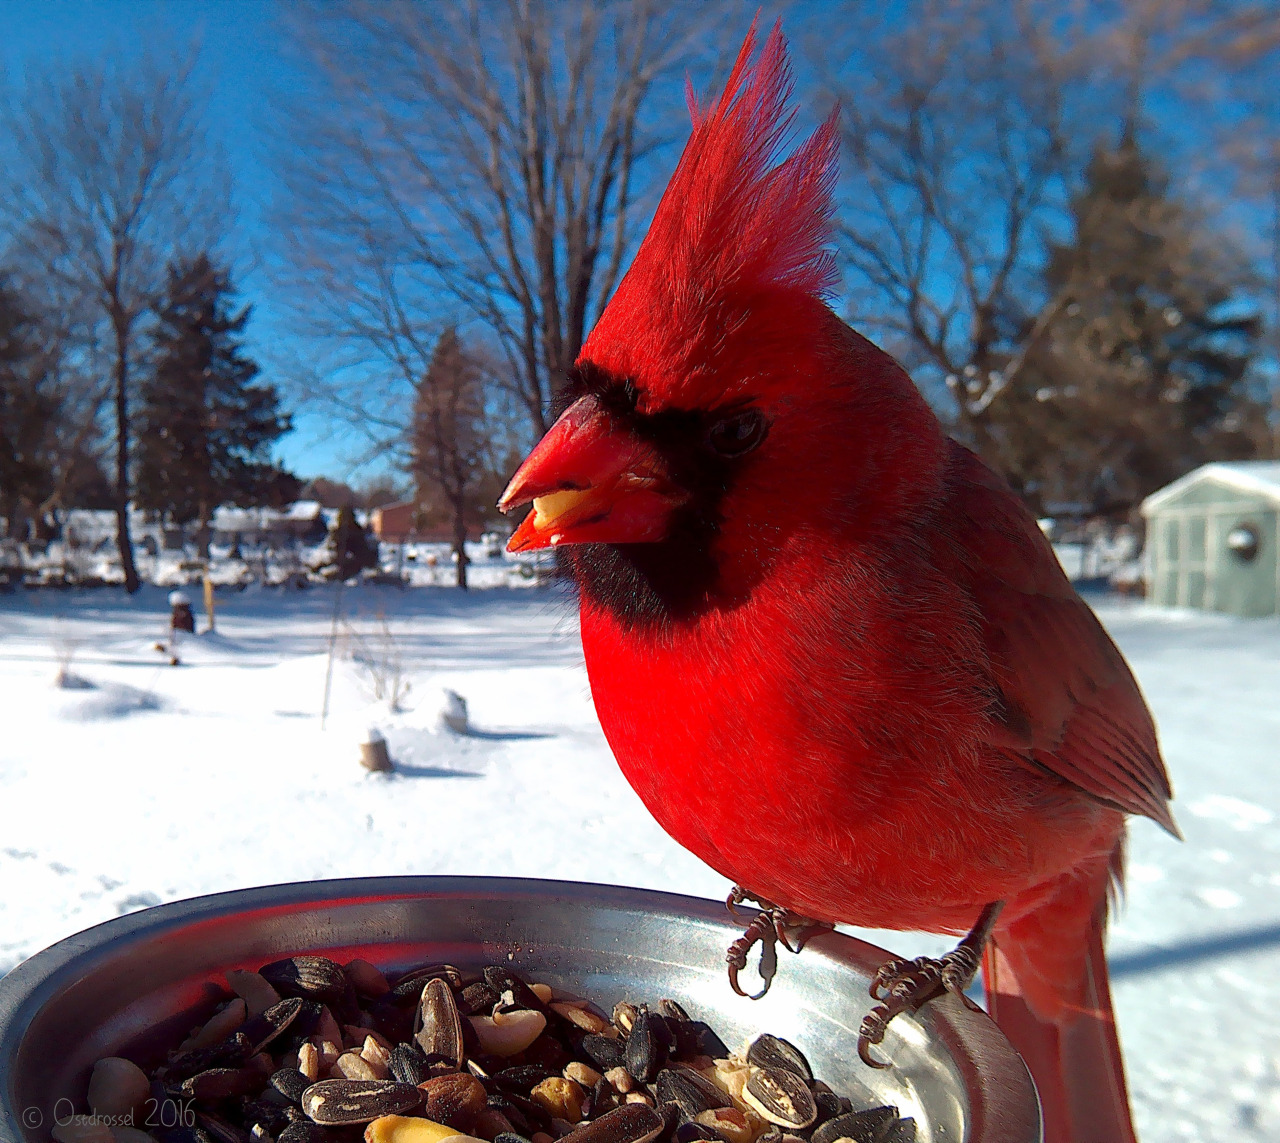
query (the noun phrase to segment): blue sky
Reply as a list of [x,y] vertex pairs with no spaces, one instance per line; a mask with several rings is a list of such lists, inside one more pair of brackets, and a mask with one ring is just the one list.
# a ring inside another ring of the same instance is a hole
[[[160,62],[196,53],[195,81],[210,94],[210,132],[225,154],[234,177],[238,222],[226,245],[243,299],[255,307],[247,335],[250,353],[262,364],[267,380],[284,376],[272,363],[306,358],[306,347],[290,336],[284,316],[274,305],[264,265],[271,245],[265,220],[272,195],[277,193],[273,149],[289,132],[277,109],[305,77],[291,62],[281,22],[288,10],[286,0],[0,0],[0,86],[21,94],[24,74],[38,74],[88,57],[151,55]],[[353,466],[365,442],[341,421],[313,411],[295,416],[295,432],[280,443],[279,457],[302,476],[322,474],[360,481],[377,471]],[[1233,107],[1211,75],[1199,90],[1200,98],[1181,105],[1159,89],[1148,91],[1147,110],[1158,150],[1179,166],[1179,152],[1192,153],[1215,116],[1230,115]],[[1258,234],[1268,225],[1255,208],[1236,208],[1233,219],[1240,232]],[[1212,196],[1231,192],[1216,186],[1213,167],[1187,179]],[[802,80],[805,65],[803,48],[794,55]],[[755,6],[744,0],[743,31]],[[792,20],[790,31],[805,35]]]
[[[278,99],[297,79],[280,47],[279,6],[271,0],[0,0],[0,67],[5,75],[5,86],[21,90],[24,75],[85,58],[152,53],[160,61],[197,49],[196,81],[210,92],[209,131],[225,153],[235,181],[238,224],[228,243],[243,299],[255,306],[248,333],[250,353],[267,367],[285,339],[279,314],[274,313],[261,266],[267,243],[262,214],[274,187],[270,117]],[[311,412],[295,418],[296,431],[281,442],[279,456],[302,475],[346,475],[361,443],[349,429]]]

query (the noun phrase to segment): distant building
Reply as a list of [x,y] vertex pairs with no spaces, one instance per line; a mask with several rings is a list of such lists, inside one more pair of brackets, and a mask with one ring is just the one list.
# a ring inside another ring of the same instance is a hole
[[1208,609],[1246,617],[1280,614],[1280,462],[1244,461],[1206,464],[1146,498],[1141,509],[1148,522],[1149,599],[1156,604]]
[[412,501],[386,505],[373,509],[370,513],[370,525],[379,542],[400,543],[415,534],[415,523],[418,513],[418,506]]

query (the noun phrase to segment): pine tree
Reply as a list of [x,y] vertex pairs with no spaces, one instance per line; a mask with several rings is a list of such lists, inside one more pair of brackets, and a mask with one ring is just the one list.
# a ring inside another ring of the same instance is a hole
[[329,534],[319,562],[312,566],[323,571],[326,577],[345,581],[359,574],[362,570],[376,568],[379,562],[378,543],[370,538],[365,528],[359,523],[352,507],[348,505],[339,509]]
[[191,261],[170,266],[165,304],[160,313],[156,365],[143,390],[139,415],[137,501],[142,507],[164,511],[175,523],[199,522],[203,548],[207,554],[208,522],[219,503],[279,504],[295,497],[300,482],[269,460],[270,446],[291,429],[290,418],[280,410],[280,398],[274,386],[254,383],[260,372],[258,365],[244,354],[242,336],[250,316],[250,306],[235,310],[229,274],[203,253]]
[[484,374],[475,358],[468,353],[455,329],[449,328],[442,334],[418,388],[411,430],[411,469],[422,505],[441,505],[452,529],[458,588],[467,589],[467,557],[465,549],[468,521],[482,514],[478,497],[493,482],[486,480],[493,469],[485,403]]
[[16,290],[0,276],[0,514],[6,517],[10,534],[15,536],[51,487],[54,477],[55,422],[60,413],[60,403],[51,390],[35,349],[33,325]]
[[992,407],[992,429],[1000,444],[1000,466],[1034,503],[1070,502],[1098,513],[1132,508],[1147,494],[1204,461],[1252,456],[1258,419],[1266,413],[1251,391],[1249,367],[1258,345],[1260,320],[1244,303],[1238,286],[1244,277],[1192,210],[1170,197],[1167,178],[1140,147],[1132,127],[1126,127],[1118,146],[1097,148],[1072,206],[1073,241],[1052,248],[1044,276],[1052,317],[1031,346],[1015,383]]

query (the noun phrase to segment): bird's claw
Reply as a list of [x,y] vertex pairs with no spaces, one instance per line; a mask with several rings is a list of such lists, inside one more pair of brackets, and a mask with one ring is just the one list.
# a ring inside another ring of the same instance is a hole
[[[789,952],[799,953],[813,936],[832,929],[834,925],[803,917],[764,899],[752,896],[738,886],[734,886],[726,901],[727,909],[736,916],[740,905],[753,900],[760,909],[748,924],[742,936],[731,944],[726,955],[729,983],[736,994],[751,999],[759,999],[769,991],[776,968],[776,944],[781,943]],[[754,994],[744,991],[737,976],[746,967],[748,955],[756,944],[763,944],[759,971],[763,984],[761,990]]]
[[886,1068],[892,1065],[873,1057],[871,1049],[882,1042],[890,1022],[900,1014],[918,1009],[925,1002],[946,991],[962,996],[976,974],[980,961],[980,950],[967,943],[963,944],[940,958],[919,957],[913,960],[892,960],[881,966],[873,978],[868,990],[872,998],[882,1002],[873,1008],[863,1020],[859,1029],[858,1052],[864,1063],[873,1068]]

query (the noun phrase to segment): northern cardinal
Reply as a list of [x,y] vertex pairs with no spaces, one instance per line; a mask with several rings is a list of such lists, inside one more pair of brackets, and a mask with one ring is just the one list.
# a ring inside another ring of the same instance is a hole
[[873,993],[888,1001],[864,1023],[860,1050],[869,1061],[889,1019],[943,986],[959,990],[972,978],[983,943],[990,1012],[1026,1059],[1039,1088],[1049,1143],[1110,1143],[1134,1139],[1102,948],[1109,887],[1120,886],[1126,813],[1143,814],[1176,834],[1153,722],[1123,657],[1067,580],[1034,519],[1005,483],[948,435],[900,365],[838,320],[826,302],[836,271],[828,246],[838,147],[835,115],[782,163],[777,162],[792,121],[785,42],[777,26],[754,64],[754,28],[718,102],[702,108],[690,97],[694,131],[628,273],[602,314],[567,381],[567,408],[517,471],[500,506],[534,505],[509,542],[513,552],[555,545],[579,590],[583,649],[599,720],[624,774],[666,831],[785,923],[801,918],[882,928],[971,934],[952,957],[885,967]]

